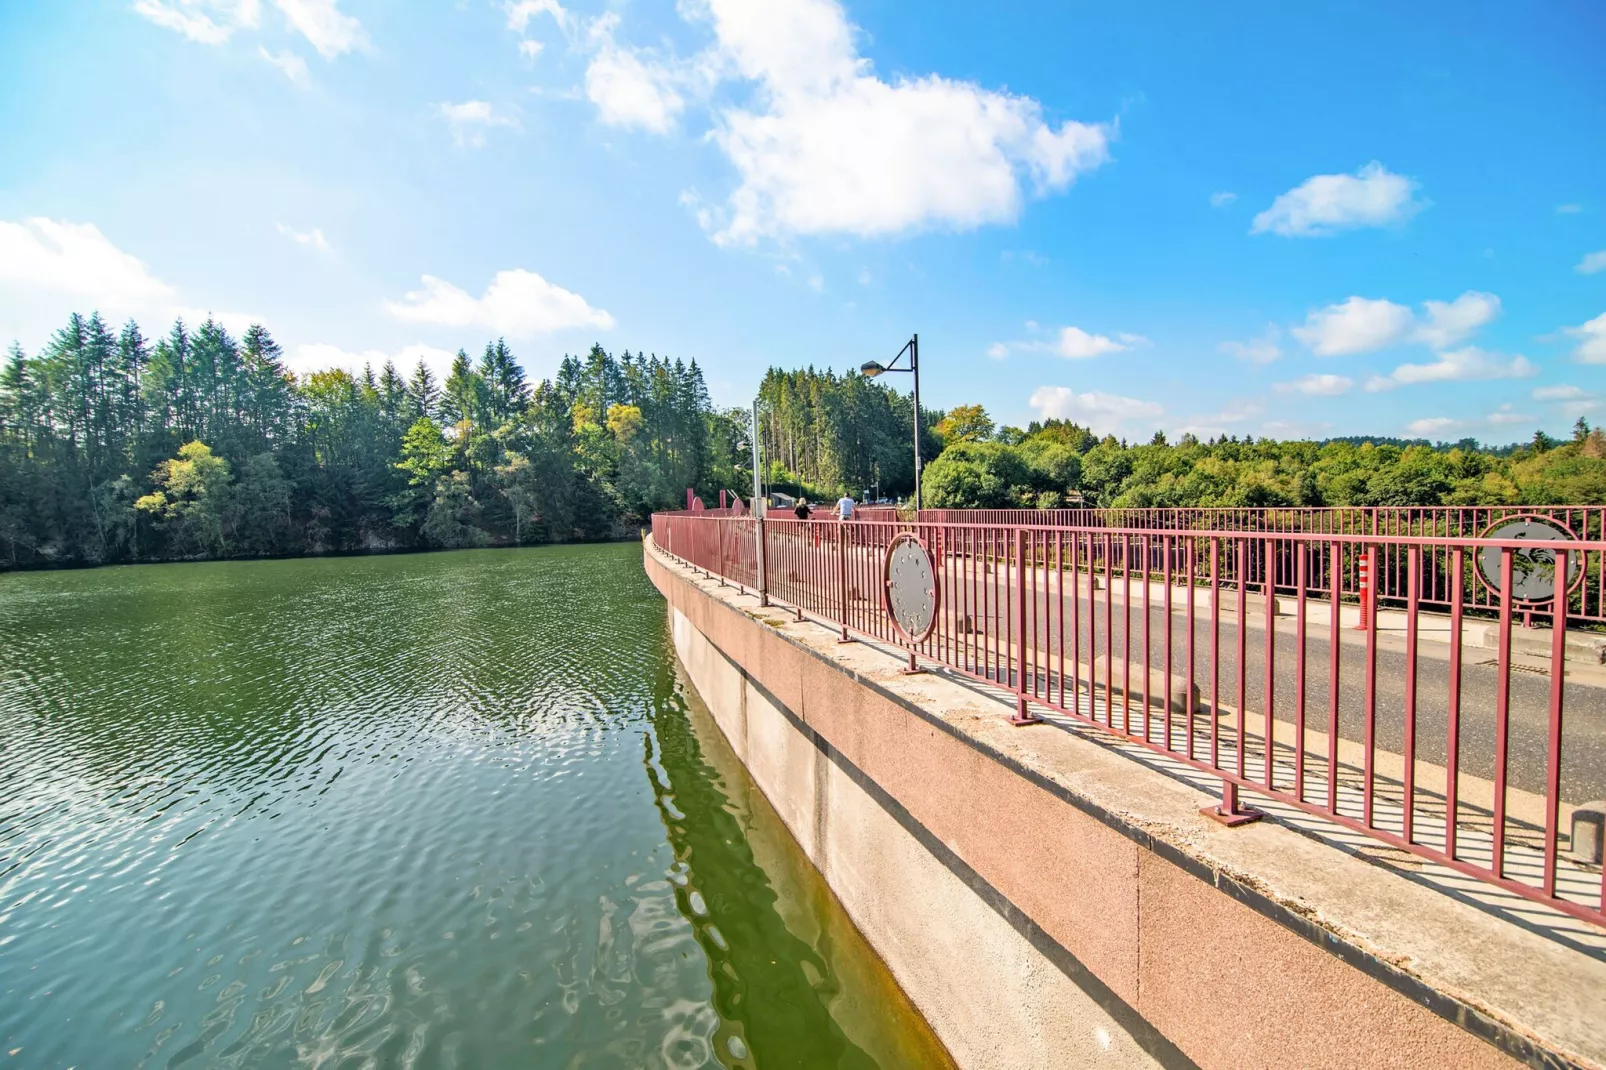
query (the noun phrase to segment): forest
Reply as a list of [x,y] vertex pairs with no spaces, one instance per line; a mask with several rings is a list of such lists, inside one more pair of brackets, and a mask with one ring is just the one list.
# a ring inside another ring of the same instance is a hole
[[[553,378],[532,384],[503,340],[488,342],[476,361],[460,349],[444,382],[426,366],[291,374],[270,332],[256,324],[237,339],[211,319],[192,329],[181,321],[152,342],[133,321],[114,332],[98,315],[75,316],[34,356],[13,345],[0,370],[0,569],[147,561],[470,547],[616,538],[632,534],[655,509],[679,507],[689,486],[711,501],[721,488],[744,493],[751,485],[750,413],[713,406],[697,363],[593,348],[582,357],[564,356]],[[1364,438],[1300,441],[1155,436],[1135,445],[1062,420],[999,428],[979,405],[921,411],[925,503],[933,507],[1429,505],[1433,504],[1606,504],[1606,436],[1581,418],[1566,441],[1537,432],[1529,442],[1502,447]],[[909,396],[851,372],[769,369],[759,387],[759,434],[767,486],[828,501],[845,491],[859,497],[903,497],[913,489],[913,407]]]
[[631,533],[652,510],[683,501],[687,486],[711,493],[752,485],[748,417],[714,410],[697,364],[626,352],[616,358],[595,346],[584,358],[564,357],[554,378],[532,386],[504,341],[489,342],[476,362],[460,350],[446,379],[439,382],[423,362],[405,374],[390,363],[357,376],[335,369],[297,377],[286,370],[281,349],[264,327],[252,326],[238,340],[211,319],[192,330],[181,321],[153,343],[133,321],[114,332],[98,315],[74,316],[32,357],[13,344],[0,372],[0,568],[520,544],[608,538]]

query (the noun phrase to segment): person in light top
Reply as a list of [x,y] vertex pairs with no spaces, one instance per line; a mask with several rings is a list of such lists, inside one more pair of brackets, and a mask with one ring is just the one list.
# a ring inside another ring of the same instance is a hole
[[854,519],[855,500],[849,495],[845,494],[836,502],[835,511],[839,519],[845,521]]

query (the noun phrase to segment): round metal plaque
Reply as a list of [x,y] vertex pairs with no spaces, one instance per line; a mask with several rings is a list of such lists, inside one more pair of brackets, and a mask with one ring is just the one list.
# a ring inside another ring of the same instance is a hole
[[931,556],[922,542],[913,534],[903,533],[895,537],[889,547],[885,561],[886,608],[893,622],[905,639],[912,643],[918,643],[928,637],[936,622],[938,607],[938,586]]
[[[1512,597],[1514,601],[1532,604],[1550,602],[1555,596],[1556,551],[1544,548],[1517,548],[1512,555]],[[1558,541],[1575,539],[1572,532],[1548,519],[1535,516],[1507,517],[1493,523],[1483,534],[1483,538],[1513,541],[1518,540]],[[1478,553],[1479,572],[1484,582],[1497,597],[1501,592],[1502,548],[1490,546],[1481,548]],[[1570,588],[1582,575],[1580,553],[1568,553],[1566,585]]]

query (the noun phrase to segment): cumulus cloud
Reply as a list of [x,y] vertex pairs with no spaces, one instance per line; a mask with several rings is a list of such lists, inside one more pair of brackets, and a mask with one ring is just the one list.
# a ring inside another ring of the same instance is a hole
[[94,225],[35,217],[16,222],[0,220],[0,336],[40,345],[70,312],[100,311],[108,319],[136,318],[148,328],[165,325],[178,316],[193,324],[210,316],[238,335],[256,317],[204,308],[158,277],[142,260],[120,248]]
[[1577,327],[1565,328],[1566,333],[1578,339],[1579,343],[1573,352],[1574,358],[1581,363],[1592,364],[1606,364],[1606,312]]
[[[238,29],[256,29],[260,24],[261,0],[136,0],[132,7],[135,12],[155,24],[174,31],[197,43],[220,46]],[[369,42],[360,21],[340,11],[337,0],[271,0],[291,29],[302,36],[326,59],[333,59],[344,53],[368,48]],[[263,55],[273,61],[294,81],[299,77],[293,70],[305,73],[305,63],[286,51],[274,56],[263,50]]]
[[612,33],[619,17],[611,12],[597,19],[590,31],[597,48],[585,71],[585,95],[597,106],[599,118],[609,125],[640,129],[662,134],[674,128],[677,117],[685,108],[685,100],[675,85],[684,78],[681,71],[657,61],[648,51],[622,48],[614,41]]
[[1472,347],[1441,353],[1433,363],[1400,364],[1389,376],[1375,376],[1367,382],[1366,389],[1371,392],[1386,391],[1400,385],[1442,382],[1530,378],[1538,373],[1538,367],[1523,355],[1509,357]]
[[1097,391],[1079,393],[1065,386],[1040,386],[1030,395],[1029,404],[1042,420],[1051,418],[1075,421],[1098,433],[1114,433],[1134,424],[1151,425],[1163,414],[1163,407],[1153,402]]
[[1132,345],[1144,341],[1138,335],[1120,334],[1121,342],[1103,335],[1091,334],[1074,326],[1066,326],[1060,329],[1059,336],[1053,346],[1053,352],[1069,359],[1085,359],[1129,349]]
[[986,352],[990,358],[1001,360],[1007,357],[1009,352],[1008,346],[1000,342],[995,342],[989,346]]
[[308,66],[303,58],[287,50],[272,54],[265,47],[259,47],[258,51],[260,56],[279,70],[293,83],[302,84],[308,80]]
[[368,39],[359,20],[339,11],[338,0],[272,0],[294,30],[302,35],[327,61],[347,52],[367,49]]
[[1534,388],[1531,394],[1532,399],[1540,401],[1563,401],[1583,399],[1593,396],[1575,385],[1564,384]]
[[1229,191],[1218,191],[1210,195],[1209,202],[1212,207],[1220,209],[1229,206],[1237,200],[1237,194]]
[[1354,381],[1348,377],[1332,374],[1310,374],[1295,380],[1276,384],[1275,388],[1282,392],[1291,392],[1314,396],[1339,396],[1349,391],[1354,385]]
[[1256,234],[1268,232],[1289,237],[1327,236],[1342,230],[1401,224],[1426,206],[1413,195],[1420,185],[1413,179],[1387,171],[1382,164],[1372,161],[1354,174],[1317,175],[1276,198],[1271,206],[1254,218],[1250,232]]
[[385,307],[393,316],[404,321],[454,327],[476,327],[512,337],[524,337],[573,328],[611,329],[616,321],[607,311],[592,307],[582,296],[547,281],[541,275],[522,269],[499,271],[481,297],[476,298],[445,280],[425,275],[420,290],[407,293],[401,302],[387,302]]
[[260,17],[260,0],[136,0],[131,9],[154,24],[173,31],[196,43],[218,45],[225,43],[236,29],[257,27]]
[[1399,343],[1409,337],[1415,323],[1410,308],[1384,300],[1353,296],[1344,302],[1310,312],[1304,326],[1292,328],[1292,334],[1319,356],[1339,356],[1367,352]]
[[1557,206],[1556,211],[1560,214],[1575,214],[1582,211],[1582,205],[1575,203],[1565,203]]
[[496,111],[491,104],[485,101],[474,100],[460,103],[440,103],[435,106],[437,111],[447,122],[452,132],[454,141],[459,147],[478,148],[485,146],[487,130],[498,127],[519,128],[519,123],[516,118]]
[[1262,335],[1246,342],[1232,341],[1221,342],[1217,350],[1225,355],[1257,365],[1266,365],[1276,361],[1282,354],[1279,342],[1281,335],[1279,328],[1274,324],[1268,324]]
[[1446,417],[1428,417],[1414,420],[1405,425],[1407,430],[1411,435],[1424,438],[1439,436],[1464,426],[1462,421]]
[[519,42],[518,48],[521,55],[528,59],[534,59],[539,56],[544,47],[543,43],[539,41],[531,39],[524,39]]
[[1496,411],[1487,415],[1485,419],[1486,423],[1494,427],[1499,427],[1533,423],[1535,418],[1531,415],[1516,411],[1512,404],[1504,404]]
[[276,224],[279,233],[297,244],[327,252],[331,250],[331,246],[321,228],[315,227],[305,230],[299,230],[282,223]]
[[1594,274],[1606,270],[1606,249],[1586,254],[1575,267],[1576,271],[1583,274]]
[[1470,337],[1480,328],[1493,320],[1500,313],[1501,303],[1497,296],[1489,293],[1468,291],[1451,302],[1424,301],[1425,316],[1415,332],[1415,339],[1435,349],[1445,349],[1456,345]]
[[1113,125],[1047,120],[1038,101],[935,75],[884,81],[858,52],[855,29],[838,0],[706,0],[681,6],[688,18],[707,21],[715,40],[704,53],[682,62],[613,43],[613,22],[603,21],[586,87],[604,121],[659,132],[667,130],[690,99],[706,97],[722,79],[752,83],[747,102],[717,109],[710,139],[736,168],[738,185],[721,207],[697,207],[698,221],[718,243],[744,245],[801,235],[841,234],[880,236],[937,228],[961,230],[1016,219],[1026,199],[1064,190],[1080,175],[1108,161]]
[[108,310],[129,311],[172,297],[174,289],[154,276],[142,261],[114,245],[96,226],[35,217],[18,222],[0,221],[0,283],[22,290],[48,291],[83,299]]
[[1318,356],[1341,356],[1369,352],[1414,341],[1439,351],[1463,342],[1498,315],[1502,304],[1496,295],[1469,290],[1450,302],[1431,300],[1423,302],[1423,314],[1418,318],[1408,307],[1385,300],[1352,296],[1344,302],[1310,312],[1304,326],[1293,328],[1292,333]]
[[438,380],[446,378],[455,355],[453,351],[418,343],[392,351],[371,348],[355,352],[330,343],[306,343],[296,347],[285,356],[286,368],[301,375],[337,368],[359,376],[367,366],[377,373],[387,361],[392,361],[403,374],[409,374],[421,360],[435,373]]
[[568,11],[556,0],[518,0],[507,5],[508,27],[520,33],[526,32],[531,20],[542,14],[550,15],[561,29],[567,30],[572,27],[573,21]]

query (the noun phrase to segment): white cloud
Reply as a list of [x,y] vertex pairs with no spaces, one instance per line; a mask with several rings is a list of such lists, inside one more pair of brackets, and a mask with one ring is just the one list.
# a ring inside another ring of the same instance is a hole
[[536,16],[542,14],[550,14],[561,29],[568,30],[573,23],[567,10],[556,0],[519,0],[506,6],[508,17],[507,27],[523,34],[527,30],[529,22]]
[[1565,203],[1557,206],[1556,211],[1561,214],[1575,214],[1582,211],[1582,205],[1575,203]]
[[1008,346],[1001,342],[995,342],[989,346],[986,352],[988,357],[998,360],[1004,359],[1008,356],[1009,350]]
[[1211,206],[1218,209],[1227,207],[1236,201],[1237,197],[1236,193],[1228,191],[1218,191],[1210,195],[1209,200]]
[[327,61],[347,52],[366,49],[370,44],[359,20],[341,12],[338,7],[338,0],[272,0],[294,30],[301,34]]
[[600,119],[609,125],[640,129],[662,134],[674,128],[677,116],[685,109],[685,99],[675,87],[681,73],[654,60],[648,52],[620,47],[613,40],[612,31],[619,17],[611,12],[596,20],[591,27],[591,37],[598,47],[585,72],[586,96],[597,106]]
[[1310,312],[1304,326],[1292,328],[1292,333],[1318,356],[1341,356],[1371,351],[1401,342],[1410,336],[1414,322],[1410,308],[1387,301],[1352,296],[1347,301]]
[[519,42],[518,48],[521,55],[532,60],[539,56],[544,47],[543,43],[539,41],[530,39],[524,39]]
[[[1071,359],[1087,359],[1108,353],[1122,351],[1130,348],[1130,343],[1118,342],[1106,336],[1092,334],[1073,326],[1067,326],[1062,328],[1053,349],[1058,355]],[[1137,336],[1123,335],[1121,337],[1141,341]]]
[[1489,425],[1497,427],[1532,423],[1536,419],[1531,415],[1514,411],[1514,407],[1510,404],[1504,404],[1497,411],[1487,415],[1486,421]]
[[711,21],[716,43],[696,64],[712,78],[730,70],[758,86],[751,102],[719,111],[711,138],[739,172],[739,184],[722,210],[702,216],[717,243],[740,244],[811,234],[889,235],[931,228],[965,229],[1016,219],[1029,189],[1037,197],[1067,188],[1078,175],[1106,163],[1113,127],[1069,121],[1050,126],[1037,101],[934,75],[886,81],[876,76],[855,46],[855,30],[837,0],[709,0],[684,8]]
[[591,307],[581,296],[547,281],[540,274],[521,269],[499,271],[483,295],[477,299],[450,283],[432,276],[422,276],[422,290],[407,293],[402,302],[386,302],[389,313],[404,321],[454,327],[478,327],[510,337],[527,337],[538,334],[574,328],[610,329],[616,324],[609,312]]
[[1282,353],[1279,343],[1281,332],[1275,324],[1268,324],[1264,333],[1259,337],[1246,342],[1228,341],[1221,343],[1218,347],[1218,351],[1226,355],[1257,365],[1267,365],[1279,359]]
[[[155,24],[179,33],[195,42],[220,46],[238,29],[256,29],[260,23],[261,0],[135,0],[132,10]],[[360,21],[339,11],[338,0],[272,0],[292,29],[303,36],[325,59],[333,59],[344,53],[367,48],[369,43]],[[274,55],[263,49],[261,53],[295,82],[305,75],[305,62],[287,51]]]
[[308,230],[299,230],[282,223],[276,224],[279,233],[298,244],[316,249],[320,251],[330,251],[331,247],[320,227],[315,227]]
[[272,54],[265,47],[259,47],[258,51],[260,56],[281,71],[292,83],[302,84],[308,79],[308,66],[303,58],[287,50]]
[[1575,268],[1577,272],[1584,274],[1594,274],[1606,270],[1606,249],[1585,255]]
[[1227,434],[1229,427],[1240,425],[1256,418],[1264,411],[1264,405],[1246,398],[1229,402],[1219,412],[1191,417],[1177,429],[1179,433],[1192,434],[1203,439]]
[[1435,349],[1446,349],[1463,341],[1500,314],[1501,302],[1496,295],[1468,290],[1452,302],[1425,301],[1426,319],[1417,329],[1415,339]]
[[1463,426],[1463,422],[1447,417],[1431,417],[1414,420],[1406,424],[1406,430],[1413,436],[1425,438],[1441,435],[1451,430],[1457,429]]
[[441,381],[447,375],[455,355],[451,350],[415,343],[392,352],[376,349],[349,351],[329,343],[307,343],[298,346],[286,356],[285,363],[288,369],[300,375],[337,368],[359,376],[365,367],[371,367],[377,375],[387,361],[392,361],[404,375],[409,375],[421,359]]
[[1566,333],[1579,339],[1579,344],[1573,351],[1574,360],[1588,364],[1606,364],[1606,312],[1577,327],[1565,328]]
[[1353,296],[1342,303],[1311,311],[1304,326],[1293,328],[1292,333],[1318,356],[1338,356],[1369,352],[1414,341],[1440,351],[1464,341],[1498,315],[1502,304],[1496,295],[1469,290],[1450,302],[1431,300],[1423,302],[1424,315],[1416,317],[1408,307],[1385,300]]
[[1348,392],[1354,385],[1354,381],[1350,378],[1333,374],[1310,374],[1296,380],[1277,384],[1275,388],[1282,392],[1294,392],[1312,396],[1337,396]]
[[173,288],[155,277],[142,261],[118,248],[92,224],[79,224],[35,217],[19,223],[0,221],[0,283],[17,290],[49,291],[85,300],[106,310],[133,311],[173,296]]
[[0,221],[0,337],[40,345],[69,313],[98,311],[113,322],[136,317],[148,330],[163,329],[177,316],[192,324],[204,321],[209,315],[237,335],[258,317],[197,307],[183,300],[176,289],[155,275],[141,259],[119,248],[94,225],[31,217],[20,222]]
[[1412,196],[1419,185],[1413,179],[1389,172],[1374,160],[1354,174],[1317,175],[1276,198],[1271,207],[1255,216],[1250,233],[1269,232],[1289,237],[1325,236],[1347,229],[1385,226],[1404,222],[1426,205]]
[[1531,394],[1532,399],[1540,401],[1564,401],[1585,399],[1593,396],[1575,385],[1566,384],[1562,385],[1539,387],[1534,389]]
[[1508,357],[1473,347],[1444,352],[1432,363],[1398,365],[1388,377],[1374,376],[1365,386],[1369,392],[1386,391],[1400,385],[1440,382],[1530,378],[1538,373],[1538,367],[1523,355]]
[[519,128],[519,121],[514,117],[497,112],[489,102],[475,100],[458,103],[442,103],[435,105],[436,109],[450,125],[455,143],[460,147],[480,148],[484,146],[486,131],[496,127]]
[[1151,424],[1163,414],[1163,407],[1156,403],[1097,391],[1078,393],[1065,386],[1039,386],[1031,396],[1028,404],[1043,419],[1055,418],[1075,421],[1098,433],[1113,433],[1130,424]]
[[260,0],[136,0],[132,8],[134,12],[161,27],[172,30],[197,43],[219,45],[227,41],[236,28],[256,28],[260,17]]

